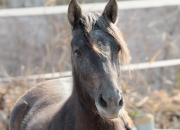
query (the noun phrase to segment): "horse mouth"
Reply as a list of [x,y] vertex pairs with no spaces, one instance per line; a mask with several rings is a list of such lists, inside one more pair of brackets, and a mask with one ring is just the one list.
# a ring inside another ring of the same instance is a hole
[[115,120],[119,118],[119,116],[117,117],[106,117],[101,114],[100,115],[101,117],[106,120]]
[[120,116],[120,108],[116,107],[106,108],[101,107],[98,102],[95,102],[96,106],[98,112],[101,117],[102,118],[106,120],[111,120],[118,119]]

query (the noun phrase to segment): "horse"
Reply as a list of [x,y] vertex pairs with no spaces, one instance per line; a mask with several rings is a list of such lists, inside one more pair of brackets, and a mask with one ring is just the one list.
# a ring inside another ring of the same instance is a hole
[[102,14],[95,12],[83,13],[80,5],[77,0],[71,0],[68,7],[68,12],[67,14],[68,20],[71,26],[71,32],[72,36],[71,45],[72,76],[72,82],[66,79],[54,79],[40,83],[29,90],[17,101],[10,116],[9,130],[126,130],[124,129],[130,130],[133,126],[132,121],[125,109],[123,95],[120,89],[119,78],[121,74],[120,65],[129,64],[130,54],[127,46],[118,28],[115,24],[118,18],[118,5],[116,0],[109,0]]

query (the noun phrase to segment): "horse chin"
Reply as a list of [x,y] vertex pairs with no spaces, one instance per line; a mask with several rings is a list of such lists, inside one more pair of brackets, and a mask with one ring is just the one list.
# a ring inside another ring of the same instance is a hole
[[119,119],[119,117],[113,117],[109,118],[111,117],[106,117],[100,114],[101,118],[103,118],[103,119],[111,121]]

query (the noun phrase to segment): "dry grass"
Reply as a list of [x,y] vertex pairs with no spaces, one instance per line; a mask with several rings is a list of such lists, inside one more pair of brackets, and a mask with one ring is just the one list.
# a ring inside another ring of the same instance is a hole
[[[126,108],[129,113],[129,114],[133,119],[140,114],[145,113],[150,113],[154,115],[155,119],[155,124],[156,128],[162,128],[164,129],[171,128],[175,129],[180,128],[180,123],[179,125],[180,117],[180,88],[177,88],[176,85],[179,81],[180,80],[177,80],[172,87],[171,91],[159,90],[154,90],[149,88],[153,88],[152,84],[148,83],[145,79],[141,78],[136,78],[144,75],[143,74],[142,72],[134,72],[134,74],[131,74],[131,80],[135,82],[130,82],[130,80],[127,80],[128,78],[121,80],[123,85],[122,86],[122,90],[124,94],[126,103]],[[0,129],[3,130],[7,130],[8,128],[8,119],[10,115],[10,113],[17,99],[23,94],[32,86],[41,81],[31,81],[24,80],[20,81],[14,81],[7,83],[1,83],[0,86],[0,119]],[[144,89],[140,88],[143,86]]]
[[180,123],[179,125],[180,117],[180,90],[178,89],[174,89],[171,93],[171,94],[168,93],[163,90],[155,91],[151,92],[151,94],[144,96],[137,92],[129,91],[129,93],[124,95],[126,96],[126,103],[128,100],[128,103],[127,108],[130,115],[134,119],[135,117],[144,113],[150,113],[154,115],[155,121],[155,126],[156,128],[167,129],[176,129],[180,128]]

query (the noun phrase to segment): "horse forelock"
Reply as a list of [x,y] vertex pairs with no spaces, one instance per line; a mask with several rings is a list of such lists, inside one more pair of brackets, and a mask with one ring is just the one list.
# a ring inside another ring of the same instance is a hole
[[104,16],[99,14],[100,13],[90,12],[92,13],[83,14],[82,18],[80,20],[80,27],[83,32],[85,36],[87,41],[88,41],[87,44],[92,47],[92,49],[98,53],[99,54],[103,56],[105,56],[100,50],[93,42],[92,36],[91,36],[93,31],[99,29],[109,34],[114,37],[119,44],[121,48],[120,54],[119,54],[122,60],[122,64],[124,65],[129,64],[131,58],[130,57],[129,49],[128,48],[126,43],[125,42],[119,29],[105,17]]

